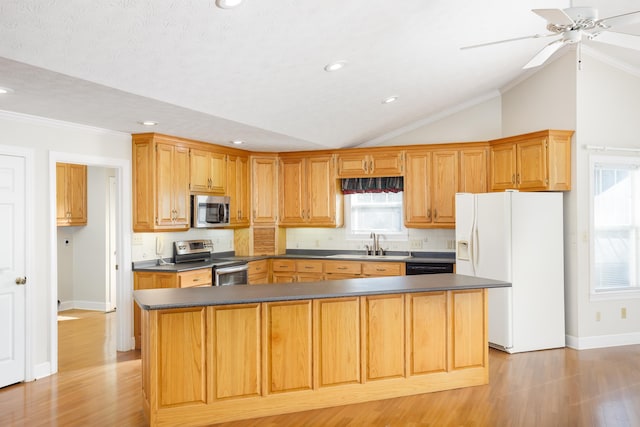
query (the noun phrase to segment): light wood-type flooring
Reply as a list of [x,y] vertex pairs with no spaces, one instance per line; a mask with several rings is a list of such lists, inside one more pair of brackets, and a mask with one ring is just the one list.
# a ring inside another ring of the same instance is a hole
[[[560,349],[510,355],[490,349],[490,385],[324,409],[223,424],[217,427],[336,426],[376,426],[387,427],[432,426],[640,426],[640,345],[580,351]],[[139,352],[116,353],[115,348],[115,314],[72,310],[63,312],[59,325],[59,373],[33,382],[14,385],[0,389],[0,426],[145,426],[141,405],[140,367]]]

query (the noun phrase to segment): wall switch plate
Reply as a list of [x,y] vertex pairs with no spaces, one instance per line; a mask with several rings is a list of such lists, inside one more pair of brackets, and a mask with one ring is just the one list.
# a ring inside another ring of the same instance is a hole
[[627,311],[626,307],[622,307],[621,310],[621,319],[626,319],[627,317]]
[[417,239],[413,239],[411,240],[410,241],[410,248],[413,249],[422,249],[423,245],[422,244],[422,240]]
[[143,245],[143,237],[140,235],[135,235],[135,233],[132,237],[132,245],[136,245],[138,246]]

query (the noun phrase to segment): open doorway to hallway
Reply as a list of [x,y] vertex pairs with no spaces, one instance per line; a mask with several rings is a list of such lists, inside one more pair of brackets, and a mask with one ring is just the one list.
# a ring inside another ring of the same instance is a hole
[[[63,371],[69,366],[68,362],[76,358],[77,349],[65,344],[61,328],[73,329],[80,322],[89,322],[92,318],[91,314],[105,315],[116,310],[117,270],[117,252],[116,243],[117,217],[116,213],[117,193],[117,170],[109,167],[95,166],[88,166],[86,180],[86,203],[87,221],[85,226],[57,226],[57,288],[58,310],[58,371]],[[89,354],[93,351],[114,353],[110,355],[104,354],[107,358],[116,356],[115,338],[117,333],[117,316],[110,316],[108,324],[111,329],[100,334],[111,338],[111,346],[98,342],[95,349],[85,349]],[[80,315],[82,311],[86,311],[85,315]],[[65,354],[69,350],[73,354]],[[93,343],[94,339],[86,342]]]

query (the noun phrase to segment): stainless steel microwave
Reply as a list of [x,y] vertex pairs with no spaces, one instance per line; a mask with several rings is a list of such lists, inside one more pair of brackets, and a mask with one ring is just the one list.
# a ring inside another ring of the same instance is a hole
[[223,227],[229,224],[229,206],[230,198],[227,196],[193,195],[191,197],[191,226],[194,228],[208,228]]

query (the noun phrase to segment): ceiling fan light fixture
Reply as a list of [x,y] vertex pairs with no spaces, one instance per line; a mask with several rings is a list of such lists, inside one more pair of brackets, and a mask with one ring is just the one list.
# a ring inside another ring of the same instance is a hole
[[340,61],[335,61],[325,65],[324,70],[328,72],[331,72],[339,70],[345,67],[345,66],[347,62],[344,60],[338,60]]
[[223,9],[230,9],[234,8],[238,6],[242,3],[242,0],[216,0],[216,6]]

